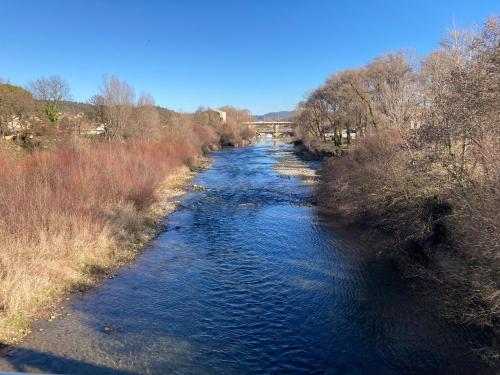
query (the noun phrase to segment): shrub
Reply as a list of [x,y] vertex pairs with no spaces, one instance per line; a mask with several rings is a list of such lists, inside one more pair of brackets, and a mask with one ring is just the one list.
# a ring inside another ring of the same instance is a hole
[[198,148],[185,139],[171,136],[167,139],[153,142],[137,141],[128,143],[114,142],[104,142],[91,149],[78,149],[67,146],[54,152],[37,151],[19,160],[14,160],[5,154],[0,155],[0,268],[0,328],[3,338],[13,329],[12,322],[25,322],[36,310],[74,286],[92,282],[92,273],[85,271],[91,269],[105,269],[127,254],[127,244],[141,237],[150,218],[149,208],[157,198],[158,190],[165,178],[179,167],[191,164],[198,153]]

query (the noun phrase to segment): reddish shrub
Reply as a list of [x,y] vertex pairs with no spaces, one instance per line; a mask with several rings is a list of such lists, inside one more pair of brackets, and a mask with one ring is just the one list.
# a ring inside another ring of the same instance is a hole
[[171,136],[166,140],[153,142],[139,141],[124,143],[115,141],[102,143],[93,148],[81,150],[68,147],[53,152],[38,151],[16,161],[0,154],[0,339],[4,339],[12,325],[7,321],[27,321],[15,317],[20,314],[28,318],[40,306],[51,300],[73,284],[87,282],[88,278],[83,270],[89,265],[104,267],[114,263],[110,260],[126,250],[128,241],[141,237],[145,231],[145,226],[151,216],[150,209],[162,184],[178,167],[190,165],[199,153],[199,149],[184,138]]

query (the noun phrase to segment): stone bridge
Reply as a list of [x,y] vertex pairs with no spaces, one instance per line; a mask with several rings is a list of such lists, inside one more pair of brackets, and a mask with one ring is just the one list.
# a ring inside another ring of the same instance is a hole
[[251,122],[244,122],[244,124],[249,125],[251,129],[255,131],[259,135],[271,134],[273,137],[278,138],[286,136],[290,136],[294,134],[293,126],[293,122],[289,121],[255,121]]

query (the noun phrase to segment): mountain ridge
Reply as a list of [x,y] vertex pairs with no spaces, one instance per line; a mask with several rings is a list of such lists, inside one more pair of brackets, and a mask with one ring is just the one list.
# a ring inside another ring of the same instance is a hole
[[282,121],[290,119],[293,115],[294,111],[279,111],[277,112],[271,112],[261,115],[255,115],[254,117],[259,121],[269,120],[272,121],[282,120]]

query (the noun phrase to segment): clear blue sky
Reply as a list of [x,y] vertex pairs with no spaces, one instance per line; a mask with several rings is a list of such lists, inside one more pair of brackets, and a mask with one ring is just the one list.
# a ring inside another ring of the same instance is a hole
[[364,64],[374,57],[388,51],[411,47],[419,54],[424,54],[438,46],[439,40],[454,19],[459,27],[473,22],[480,23],[486,18],[499,12],[499,2],[491,0],[463,0],[445,1],[415,0],[409,1],[247,0],[108,1],[104,0],[42,1],[0,0],[0,77],[19,85],[43,75],[58,74],[69,82],[74,100],[84,101],[97,92],[103,74],[113,74],[130,83],[137,91],[151,92],[159,105],[178,110],[193,111],[200,105],[216,107],[227,104],[248,108],[255,114],[292,109],[307,91],[318,85],[333,71]]

